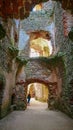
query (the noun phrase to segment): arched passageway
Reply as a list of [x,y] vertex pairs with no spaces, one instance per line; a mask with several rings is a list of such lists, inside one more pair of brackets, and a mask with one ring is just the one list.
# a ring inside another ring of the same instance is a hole
[[27,79],[25,83],[21,86],[19,83],[16,88],[16,94],[17,92],[16,97],[16,101],[17,109],[26,109],[27,107],[27,93],[28,85],[32,83],[39,83],[44,84],[47,88],[48,91],[47,96],[48,94],[47,99],[47,104],[49,105],[47,105],[49,109],[55,109],[55,105],[54,107],[56,100],[57,102],[57,90],[58,92],[57,83],[55,82],[46,82],[46,80],[43,80],[42,78],[42,80],[38,78],[29,78],[31,79]]
[[26,81],[26,86],[25,84],[26,90],[27,92],[28,86],[30,83],[36,83],[34,82],[38,83],[43,84],[47,87],[47,91],[48,90],[46,95],[47,99],[48,100],[46,100],[48,105],[47,105],[49,109],[55,109],[54,105],[56,100],[57,100],[57,90],[58,92],[57,82],[47,82],[44,80],[38,79],[40,78],[34,79],[35,78],[31,79],[30,79]]
[[46,109],[48,106],[48,102],[47,102],[49,95],[49,90],[47,85],[41,83],[35,82],[33,83],[28,84],[27,89],[27,108],[34,109]]
[[[60,99],[61,94],[62,90],[62,78],[64,70],[63,65],[62,59],[61,56],[59,60],[59,55],[57,58],[56,56],[54,60],[54,58],[50,59],[46,58],[33,58],[29,59],[28,63],[21,70],[17,76],[16,89],[16,103],[17,109],[26,109],[27,107],[27,89],[29,84],[32,83],[36,83],[34,82],[45,84],[47,86],[48,86],[49,91],[48,104],[49,109],[53,109],[58,108],[58,104],[59,104],[58,102]],[[55,61],[55,65],[53,64]]]

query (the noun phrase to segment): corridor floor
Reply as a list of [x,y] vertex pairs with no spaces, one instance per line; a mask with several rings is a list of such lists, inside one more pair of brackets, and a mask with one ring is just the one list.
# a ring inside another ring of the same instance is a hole
[[15,111],[10,114],[1,120],[0,121],[0,130],[73,130],[73,120],[69,118],[69,117],[62,113],[58,111],[51,111],[47,109],[47,104],[44,104],[37,101],[36,102],[33,100],[31,100],[31,102],[30,106],[27,107],[27,110],[23,111]]

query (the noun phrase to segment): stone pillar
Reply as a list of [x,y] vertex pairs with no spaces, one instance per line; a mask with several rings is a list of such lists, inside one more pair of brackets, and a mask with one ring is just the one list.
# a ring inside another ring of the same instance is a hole
[[18,110],[22,110],[26,109],[26,105],[27,107],[26,103],[27,99],[26,101],[27,87],[26,88],[25,83],[26,75],[24,71],[25,69],[24,65],[22,68],[18,69],[16,79],[16,85],[15,89],[16,93],[16,97],[15,102],[17,111]]
[[27,107],[27,85],[24,85],[24,111]]
[[16,109],[19,110],[24,110],[26,108],[25,105],[26,107],[25,102],[25,92],[26,94],[24,84],[20,85],[19,83],[18,86],[17,84],[15,89],[16,93],[15,92],[16,96],[15,99]]
[[58,98],[56,92],[57,88],[57,84],[52,84],[54,85],[49,85],[49,94],[48,107],[50,110],[59,109],[57,108],[58,106]]

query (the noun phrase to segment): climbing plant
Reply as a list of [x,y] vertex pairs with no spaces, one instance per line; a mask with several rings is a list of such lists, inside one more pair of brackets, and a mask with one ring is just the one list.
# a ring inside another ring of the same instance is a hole
[[[62,60],[63,62],[64,60],[63,61],[65,53],[59,52],[53,56],[47,57],[42,57],[36,58],[40,61],[44,61],[44,62],[49,64],[53,66],[55,66],[59,63],[58,62]],[[32,60],[32,59],[31,58],[31,60]]]
[[6,32],[3,27],[1,23],[0,26],[0,40],[5,37],[6,33]]
[[71,30],[68,35],[71,40],[73,41],[73,28],[72,26]]
[[3,88],[5,84],[5,78],[3,74],[0,74],[0,89],[4,89]]
[[22,66],[27,64],[28,60],[20,56],[17,56],[16,58],[16,62],[20,64],[19,65],[21,68]]
[[14,47],[15,46],[10,46],[9,48],[8,46],[10,56],[13,58],[15,58],[18,54],[19,51],[18,48]]

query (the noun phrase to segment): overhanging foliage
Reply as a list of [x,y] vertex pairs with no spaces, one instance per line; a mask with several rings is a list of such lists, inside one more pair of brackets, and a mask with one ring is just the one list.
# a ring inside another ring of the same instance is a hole
[[49,64],[53,66],[55,66],[59,63],[58,62],[62,61],[63,63],[63,58],[65,54],[66,53],[59,52],[53,56],[47,57],[42,57],[30,58],[29,61],[34,60],[32,59],[37,60],[38,58],[38,61],[43,61],[45,63]]
[[19,51],[18,48],[14,47],[15,46],[11,46],[7,49],[9,49],[9,53],[12,58],[15,58],[18,54]]
[[17,56],[16,58],[16,62],[19,63],[20,66],[26,65],[28,61],[28,60],[20,56]]

